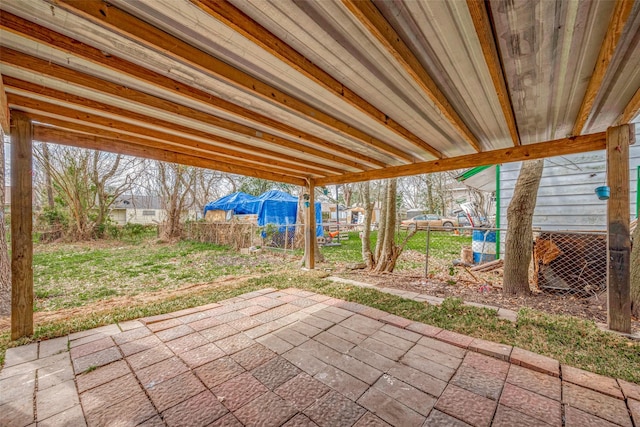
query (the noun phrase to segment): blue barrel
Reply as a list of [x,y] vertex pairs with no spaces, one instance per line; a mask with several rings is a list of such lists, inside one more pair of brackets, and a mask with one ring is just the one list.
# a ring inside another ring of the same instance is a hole
[[496,260],[496,232],[494,231],[478,229],[474,229],[472,235],[472,242],[473,262],[476,264],[480,264],[491,261]]

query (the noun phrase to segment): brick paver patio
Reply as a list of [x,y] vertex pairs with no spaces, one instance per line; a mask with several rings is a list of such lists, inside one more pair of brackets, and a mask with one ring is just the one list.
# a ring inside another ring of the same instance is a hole
[[280,291],[266,289],[214,304],[100,328],[7,350],[6,365],[0,373],[0,426],[106,426],[338,426],[563,426],[640,426],[640,386],[579,370],[527,351],[477,339],[408,320],[375,309],[295,289]]

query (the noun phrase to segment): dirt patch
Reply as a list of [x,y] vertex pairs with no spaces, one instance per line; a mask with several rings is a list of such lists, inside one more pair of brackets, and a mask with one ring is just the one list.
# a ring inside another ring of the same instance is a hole
[[[143,293],[132,296],[123,296],[100,301],[75,308],[56,310],[58,311],[44,311],[34,313],[34,324],[40,324],[79,317],[89,313],[105,313],[117,308],[127,307],[147,304],[168,299],[166,298],[196,293],[203,290],[224,286],[232,283],[236,285],[243,283],[252,278],[261,276],[256,274],[254,275],[232,276],[221,277],[211,282],[185,285],[177,289],[168,290],[164,290],[148,293]],[[0,317],[0,333],[7,332],[10,328],[10,317]]]
[[[605,324],[607,319],[606,294],[595,295],[589,298],[584,298],[568,295],[556,295],[548,292],[534,291],[530,296],[514,298],[502,296],[502,269],[485,273],[468,271],[461,267],[454,267],[451,263],[433,258],[429,264],[429,276],[424,278],[424,268],[405,270],[396,273],[380,275],[370,274],[361,270],[350,270],[346,267],[334,272],[337,276],[380,286],[417,292],[443,298],[456,297],[466,302],[474,302],[508,309],[516,311],[521,308],[526,307],[552,314],[569,315]],[[401,254],[401,258],[408,261],[424,261],[424,254],[413,251]],[[640,320],[632,317],[632,330],[640,331]]]

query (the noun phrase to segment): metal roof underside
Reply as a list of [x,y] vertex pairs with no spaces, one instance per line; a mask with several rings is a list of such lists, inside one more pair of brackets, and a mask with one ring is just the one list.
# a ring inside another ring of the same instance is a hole
[[233,0],[227,3],[210,0],[113,0],[108,3],[91,0],[1,0],[0,67],[9,107],[27,113],[35,123],[34,133],[37,139],[172,161],[302,185],[309,179],[321,184],[395,176],[518,160],[529,155],[527,145],[597,133],[592,139],[570,139],[565,150],[586,151],[600,148],[603,133],[609,126],[630,122],[640,105],[640,2],[618,1],[423,1],[296,1]]

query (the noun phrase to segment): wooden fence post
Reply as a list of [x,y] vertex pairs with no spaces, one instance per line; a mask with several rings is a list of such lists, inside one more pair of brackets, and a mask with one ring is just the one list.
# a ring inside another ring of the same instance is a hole
[[12,279],[11,336],[12,340],[33,335],[33,273],[32,260],[33,256],[32,225],[32,122],[24,113],[17,111],[11,111],[11,240],[12,252],[11,261]]
[[609,329],[627,333],[631,332],[630,269],[630,255],[631,251],[630,232],[629,170],[629,145],[634,143],[635,138],[634,125],[625,124],[607,129],[607,183],[610,188],[610,196],[607,206],[608,237],[607,258],[607,293],[608,325]]

